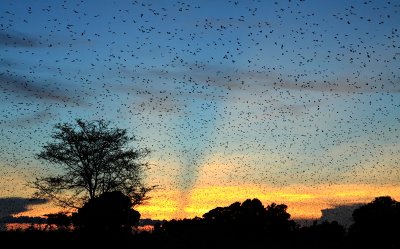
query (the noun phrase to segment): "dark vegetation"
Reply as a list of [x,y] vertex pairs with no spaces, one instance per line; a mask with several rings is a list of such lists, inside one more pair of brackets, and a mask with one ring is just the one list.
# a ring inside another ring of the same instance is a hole
[[30,229],[23,231],[9,231],[0,233],[0,241],[16,246],[31,245],[44,247],[77,246],[83,245],[94,246],[113,246],[159,248],[325,248],[400,248],[400,241],[397,237],[400,233],[400,203],[389,197],[378,197],[371,202],[356,209],[353,214],[354,223],[347,230],[335,221],[331,222],[314,223],[310,226],[302,227],[291,220],[286,205],[271,204],[266,207],[257,199],[247,200],[242,203],[237,202],[227,207],[218,207],[204,214],[202,218],[198,217],[192,219],[172,220],[156,224],[152,232],[133,233],[131,229],[138,224],[140,214],[131,208],[132,204],[128,197],[119,192],[113,192],[104,194],[93,200],[89,201],[70,217],[62,213],[49,215],[47,221],[50,224],[56,225],[57,229],[47,230]]
[[115,192],[105,193],[97,198],[88,201],[85,205],[72,215],[72,222],[81,232],[88,233],[92,233],[97,235],[102,234],[108,235],[109,234],[130,234],[132,227],[138,224],[140,216],[140,213],[132,208],[132,203],[129,197],[126,196],[120,192],[116,191]]
[[138,225],[140,213],[134,210],[134,206],[142,202],[152,187],[147,187],[142,184],[141,171],[148,165],[139,161],[149,152],[130,148],[127,143],[134,139],[128,136],[126,130],[110,128],[109,123],[102,121],[88,122],[77,120],[76,125],[64,124],[56,126],[56,131],[53,135],[54,142],[48,143],[38,157],[59,167],[59,174],[38,178],[32,183],[37,190],[36,196],[49,198],[62,206],[76,207],[72,215],[66,213],[47,214],[47,229],[36,229],[32,227],[23,231],[0,231],[0,240],[3,245],[11,245],[18,248],[24,246],[47,248],[57,248],[91,246],[105,247],[182,248],[339,248],[400,248],[400,203],[387,196],[375,198],[372,202],[357,208],[353,213],[354,223],[347,229],[337,222],[324,222],[302,227],[292,220],[286,205],[273,203],[265,207],[258,199],[248,199],[241,203],[236,202],[226,207],[218,207],[209,211],[202,216],[191,219],[173,220],[155,224],[152,232],[134,233],[133,229]]
[[147,163],[142,161],[149,153],[149,149],[137,149],[131,147],[131,142],[135,141],[134,137],[129,135],[126,129],[110,127],[110,122],[102,120],[94,121],[87,121],[78,119],[74,124],[65,123],[56,125],[52,137],[53,141],[49,142],[43,147],[43,151],[38,154],[37,158],[55,166],[57,173],[37,178],[31,184],[36,190],[35,197],[50,199],[59,205],[65,207],[80,208],[83,203],[96,198],[107,192],[119,191],[130,198],[134,205],[138,204],[147,199],[146,195],[154,186],[145,186],[142,181],[144,169],[148,167]]

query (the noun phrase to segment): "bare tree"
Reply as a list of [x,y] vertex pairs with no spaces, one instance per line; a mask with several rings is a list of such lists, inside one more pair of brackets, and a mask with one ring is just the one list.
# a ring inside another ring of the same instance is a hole
[[59,174],[36,178],[32,185],[36,189],[35,196],[49,198],[54,201],[60,206],[78,208],[88,201],[108,192],[119,191],[131,198],[133,204],[138,205],[148,198],[146,194],[155,187],[147,187],[142,183],[143,169],[148,168],[148,163],[141,160],[149,154],[149,149],[133,149],[129,143],[135,139],[128,135],[126,129],[111,128],[109,122],[103,120],[93,121],[85,121],[78,119],[75,124],[57,124],[52,135],[53,141],[47,143],[37,157],[58,166]]

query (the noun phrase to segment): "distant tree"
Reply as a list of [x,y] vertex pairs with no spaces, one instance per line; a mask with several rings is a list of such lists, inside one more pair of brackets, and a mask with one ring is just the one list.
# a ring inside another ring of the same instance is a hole
[[287,206],[283,204],[278,205],[273,203],[265,208],[259,199],[247,199],[242,203],[236,202],[226,207],[217,207],[204,214],[202,218],[198,218],[168,221],[155,228],[156,234],[162,234],[182,242],[189,248],[262,248],[266,247],[271,248],[287,248],[288,244],[292,239],[294,230],[296,226],[294,221],[290,220],[290,214],[286,212]]
[[148,198],[146,194],[154,187],[145,187],[142,182],[142,171],[149,165],[140,161],[149,153],[149,149],[132,149],[129,143],[135,139],[128,135],[126,129],[111,128],[108,122],[103,120],[93,121],[85,121],[78,119],[75,124],[57,124],[52,137],[54,141],[47,143],[37,157],[50,163],[57,165],[59,174],[38,178],[31,184],[37,190],[34,196],[49,198],[61,206],[79,208],[83,203],[96,198],[107,192],[120,191],[131,199],[134,205],[139,204]]
[[247,226],[256,226],[260,225],[265,222],[266,212],[264,207],[261,202],[257,199],[248,199],[242,203],[236,202],[227,207],[218,207],[207,212],[203,216],[206,222],[215,223],[226,224],[232,226],[232,225]]
[[400,203],[388,196],[383,196],[381,197],[377,197],[371,202],[356,209],[353,213],[354,224],[350,226],[349,231],[351,238],[361,243],[372,244],[381,248],[400,248],[400,241],[398,237],[400,233]]
[[113,192],[108,192],[104,193],[98,197],[91,199],[80,208],[78,210],[72,217],[73,223],[78,229],[88,232],[95,232],[119,234],[127,233],[131,232],[132,227],[138,224],[140,216],[140,213],[132,209],[133,204],[130,199],[120,191],[115,191]]
[[272,230],[283,229],[289,231],[293,228],[294,222],[290,220],[290,214],[286,212],[287,206],[283,204],[278,205],[273,203],[265,208],[259,199],[248,199],[242,203],[236,202],[227,207],[218,207],[209,211],[203,215],[205,221],[211,222],[215,222],[232,225],[236,224],[242,226],[257,226],[258,229],[261,225],[264,228],[271,227]]
[[53,225],[57,226],[58,229],[62,229],[63,230],[68,229],[71,224],[72,224],[71,217],[66,214],[67,213],[60,212],[58,213],[52,214],[48,214],[44,215],[47,217],[47,223],[49,226]]
[[274,202],[266,207],[266,214],[265,221],[267,225],[267,229],[269,233],[271,233],[275,235],[279,235],[286,234],[286,233],[294,231],[296,227],[296,223],[292,220],[290,220],[291,215],[287,212],[287,205],[283,204],[276,205]]

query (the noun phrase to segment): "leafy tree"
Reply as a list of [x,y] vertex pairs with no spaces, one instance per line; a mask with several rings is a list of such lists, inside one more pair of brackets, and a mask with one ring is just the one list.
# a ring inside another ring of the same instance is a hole
[[162,235],[172,240],[180,241],[187,248],[289,248],[290,244],[294,237],[294,232],[296,225],[294,221],[290,219],[290,214],[286,212],[287,206],[283,204],[278,205],[273,203],[265,208],[259,199],[248,199],[241,203],[236,202],[228,206],[215,208],[204,214],[202,218],[197,217],[192,219],[174,220],[166,222],[155,228],[155,234]]
[[287,206],[283,204],[278,205],[273,203],[265,208],[259,199],[248,199],[242,203],[236,202],[227,207],[218,207],[209,211],[203,215],[205,221],[212,224],[224,224],[231,227],[236,225],[243,228],[246,227],[246,231],[249,231],[249,226],[257,230],[271,230],[279,233],[293,231],[295,227],[294,221],[290,220],[290,214],[286,212]]
[[284,234],[295,230],[296,226],[295,222],[292,220],[290,220],[291,215],[287,212],[287,205],[283,204],[276,205],[274,202],[266,207],[266,217],[265,219],[269,233],[278,234]]
[[146,194],[154,187],[145,187],[142,182],[142,172],[149,164],[140,161],[149,154],[149,149],[133,149],[129,143],[135,139],[128,135],[126,129],[112,128],[109,122],[103,120],[93,121],[85,121],[77,118],[76,124],[57,124],[52,135],[53,141],[47,143],[37,157],[50,163],[57,165],[59,174],[36,178],[32,184],[36,191],[35,196],[49,198],[64,207],[79,208],[83,203],[96,198],[107,192],[120,191],[131,199],[134,205],[139,204],[148,198]]
[[118,191],[113,192],[107,192],[97,197],[90,200],[86,203],[75,213],[73,213],[72,219],[75,226],[86,232],[104,232],[117,234],[130,233],[132,226],[137,225],[140,217],[140,213],[132,209],[133,204],[129,197]]
[[374,244],[378,247],[383,248],[398,248],[400,244],[398,237],[400,233],[400,203],[388,196],[383,196],[381,197],[376,197],[373,201],[354,210],[353,214],[354,224],[350,227],[349,231],[351,238],[361,243]]
[[261,202],[257,199],[248,199],[242,203],[236,202],[227,207],[218,207],[209,211],[203,215],[205,221],[212,223],[216,223],[225,224],[230,226],[234,225],[243,226],[251,226],[253,227],[261,225],[265,222],[265,217],[266,211],[264,207]]

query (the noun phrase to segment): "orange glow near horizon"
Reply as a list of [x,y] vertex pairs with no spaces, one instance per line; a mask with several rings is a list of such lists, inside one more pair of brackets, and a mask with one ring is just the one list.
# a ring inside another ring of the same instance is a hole
[[48,204],[44,204],[28,206],[29,209],[26,211],[13,215],[15,217],[27,216],[32,217],[44,217],[44,215],[48,214],[57,213],[63,211],[65,211],[59,207],[50,203]]
[[[320,218],[322,209],[332,208],[339,205],[346,205],[358,203],[367,203],[379,196],[390,196],[396,200],[400,200],[400,186],[388,185],[369,185],[343,184],[341,185],[320,185],[312,187],[311,186],[295,185],[284,187],[242,185],[230,186],[209,186],[197,187],[185,195],[178,190],[157,190],[151,193],[152,198],[145,203],[135,208],[141,213],[141,218],[148,218],[162,220],[177,219],[199,217],[213,208],[227,206],[237,201],[242,202],[247,199],[258,198],[266,206],[274,202],[278,204],[286,204],[293,219],[316,219]],[[30,206],[30,210],[20,213],[14,216],[39,216],[60,211],[58,207],[49,204]]]
[[358,203],[367,203],[379,196],[390,196],[396,200],[400,200],[400,186],[386,185],[376,186],[370,185],[345,184],[347,185],[321,185],[314,187],[295,185],[281,188],[264,186],[263,187],[247,185],[243,186],[219,186],[201,187],[193,189],[187,196],[186,205],[181,205],[178,191],[162,192],[162,195],[154,194],[152,199],[142,206],[136,208],[142,214],[142,218],[163,219],[200,217],[205,213],[214,208],[220,206],[227,206],[237,201],[242,202],[247,199],[259,198],[265,206],[273,202],[280,204],[282,203],[288,205],[288,211],[294,219],[316,219],[320,217],[322,209],[332,208],[339,205],[346,205]]

